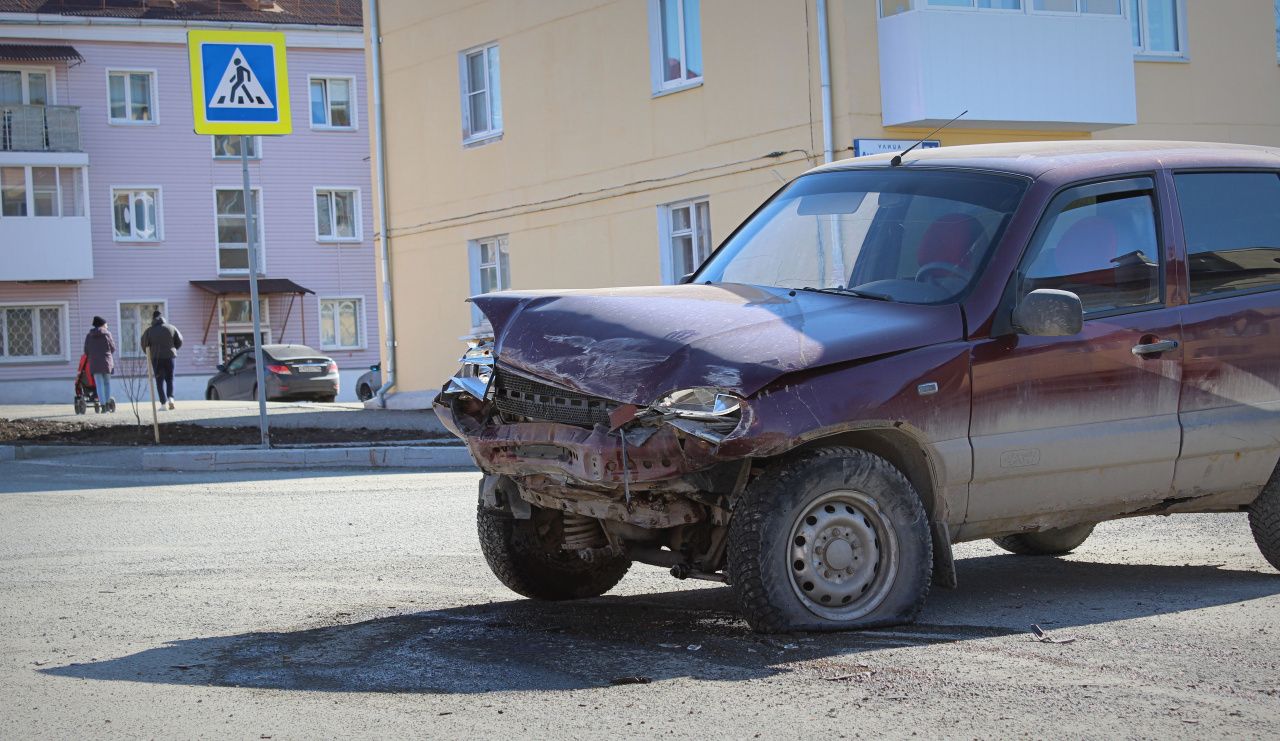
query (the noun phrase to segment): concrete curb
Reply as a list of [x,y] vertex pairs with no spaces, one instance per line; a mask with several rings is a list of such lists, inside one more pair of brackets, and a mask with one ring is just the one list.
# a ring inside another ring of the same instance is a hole
[[25,460],[51,458],[103,452],[138,450],[137,446],[111,446],[42,444],[38,445],[0,445],[0,461]]
[[264,469],[300,469],[346,467],[377,468],[473,468],[475,464],[466,446],[426,446],[420,447],[355,447],[312,449],[270,449],[196,450],[144,452],[142,466],[146,470],[173,471],[214,471]]

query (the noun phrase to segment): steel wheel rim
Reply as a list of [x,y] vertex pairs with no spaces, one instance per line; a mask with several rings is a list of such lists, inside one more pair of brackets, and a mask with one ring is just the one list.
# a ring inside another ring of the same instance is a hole
[[900,561],[898,542],[889,520],[872,498],[861,492],[850,490],[838,490],[824,494],[803,508],[793,526],[786,552],[793,590],[807,609],[817,616],[836,621],[855,620],[871,612],[883,602],[894,582]]

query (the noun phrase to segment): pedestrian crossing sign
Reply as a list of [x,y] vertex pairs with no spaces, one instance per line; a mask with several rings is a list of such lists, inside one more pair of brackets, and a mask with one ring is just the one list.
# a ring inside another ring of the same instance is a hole
[[195,134],[243,135],[291,134],[291,123],[284,33],[258,32],[195,30],[187,32]]

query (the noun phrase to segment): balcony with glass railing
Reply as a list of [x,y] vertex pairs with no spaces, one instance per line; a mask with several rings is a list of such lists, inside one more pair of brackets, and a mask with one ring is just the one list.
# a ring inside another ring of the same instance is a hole
[[0,152],[81,152],[78,106],[0,104]]

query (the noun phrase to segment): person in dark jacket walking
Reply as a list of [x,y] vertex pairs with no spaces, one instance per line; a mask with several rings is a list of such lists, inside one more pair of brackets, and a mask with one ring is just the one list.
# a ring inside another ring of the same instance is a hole
[[117,349],[114,339],[108,329],[106,320],[99,316],[94,316],[91,329],[86,336],[83,351],[88,361],[89,371],[93,376],[98,398],[101,403],[100,409],[114,408],[111,404],[110,377],[114,370],[114,355]]
[[161,312],[157,310],[153,312],[151,325],[141,336],[141,346],[144,351],[149,350],[160,404],[162,408],[174,409],[174,370],[177,351],[183,345],[183,339],[177,328],[166,322]]

